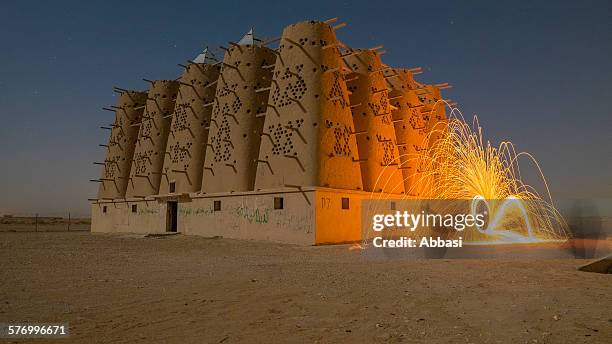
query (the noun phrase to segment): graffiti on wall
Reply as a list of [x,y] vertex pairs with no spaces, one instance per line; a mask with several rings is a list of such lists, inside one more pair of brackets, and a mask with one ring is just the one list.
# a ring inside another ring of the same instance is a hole
[[294,231],[309,233],[312,233],[312,229],[313,217],[311,212],[305,215],[297,215],[285,214],[284,216],[280,216],[275,219],[275,223],[277,227],[290,229]]
[[[262,223],[264,224],[269,222],[270,214],[270,208],[259,208],[257,207],[253,208],[246,205],[238,205],[231,210],[230,214],[239,219],[246,219],[250,223]],[[187,216],[204,216],[211,215],[215,212],[212,205],[208,207],[189,208],[191,207],[179,207],[179,214]]]
[[269,223],[269,218],[270,208],[265,208],[260,210],[260,208],[250,208],[245,205],[240,205],[234,208],[234,214],[239,217],[246,219],[250,223]]
[[179,207],[179,214],[188,216],[192,215],[196,216],[207,215],[214,213],[213,205],[205,208],[201,207],[196,208],[186,207]]
[[[179,214],[186,217],[193,216],[201,216],[205,217],[212,216],[215,218],[222,216],[225,228],[239,230],[243,221],[253,224],[262,225],[272,225],[272,228],[286,229],[297,232],[301,232],[309,234],[313,232],[314,213],[310,211],[304,214],[294,214],[290,213],[285,210],[275,210],[266,206],[260,206],[255,202],[243,202],[236,203],[229,205],[223,210],[215,211],[213,204],[201,207],[187,206],[183,206],[179,207]],[[217,215],[213,214],[221,213]]]

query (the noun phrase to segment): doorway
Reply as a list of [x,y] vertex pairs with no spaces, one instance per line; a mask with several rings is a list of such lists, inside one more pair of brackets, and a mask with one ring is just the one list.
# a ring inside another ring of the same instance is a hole
[[176,201],[168,201],[167,204],[167,226],[166,231],[169,232],[177,232],[178,230],[178,202]]

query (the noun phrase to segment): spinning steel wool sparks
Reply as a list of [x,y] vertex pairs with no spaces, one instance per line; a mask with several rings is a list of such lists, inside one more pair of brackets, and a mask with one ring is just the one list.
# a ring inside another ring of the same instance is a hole
[[[554,206],[545,178],[537,161],[532,155],[526,152],[517,152],[514,143],[505,141],[496,147],[484,139],[482,129],[476,116],[471,126],[467,123],[458,109],[453,108],[447,120],[436,124],[426,137],[424,145],[429,148],[405,159],[404,164],[413,159],[420,168],[419,177],[406,193],[410,194],[418,190],[418,197],[422,199],[472,200],[472,213],[476,213],[478,209],[485,209],[489,215],[489,222],[467,237],[473,241],[512,242],[530,242],[566,239],[568,231],[564,219]],[[546,194],[543,198],[534,187],[523,182],[519,164],[522,157],[535,166],[545,187]],[[444,101],[440,101],[434,106],[443,106],[447,105]]]

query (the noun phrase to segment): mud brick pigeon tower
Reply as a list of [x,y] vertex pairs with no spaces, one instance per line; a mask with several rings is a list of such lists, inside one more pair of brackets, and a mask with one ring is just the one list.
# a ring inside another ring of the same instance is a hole
[[117,105],[105,110],[115,111],[115,119],[111,126],[101,128],[110,130],[110,136],[108,144],[106,146],[107,150],[105,159],[103,163],[96,163],[103,165],[102,176],[99,182],[98,199],[112,199],[123,198],[125,195],[132,163],[132,158],[138,136],[138,130],[147,96],[147,92],[140,92],[128,90],[116,89],[119,94]]
[[138,136],[138,140],[135,148],[128,186],[125,198],[140,198],[157,194],[159,190],[166,145],[173,111],[180,82],[169,80],[150,81],[151,86],[148,93],[144,112]]
[[212,54],[206,50],[187,65],[179,81],[180,84],[167,142],[159,194],[175,193],[186,194],[200,191],[202,180],[202,172],[205,156],[211,116],[217,83],[221,66],[213,60]]
[[256,189],[293,188],[304,186],[315,186],[359,190],[363,188],[357,147],[347,90],[343,74],[343,65],[334,29],[326,23],[317,21],[305,21],[288,26],[283,31],[279,45],[263,132],[257,168]]
[[344,26],[335,18],[325,21],[303,21],[285,27],[279,39],[257,40],[251,31],[239,41],[224,47],[223,61],[218,61],[206,50],[186,65],[179,79],[151,81],[148,93],[118,89],[119,101],[113,109],[116,119],[109,129],[110,137],[102,170],[97,198],[92,199],[92,232],[177,233],[275,241],[309,245],[354,242],[368,238],[362,230],[364,201],[373,198],[385,201],[384,208],[395,209],[395,201],[406,198],[438,198],[432,186],[438,177],[439,159],[427,160],[448,128],[440,92],[447,84],[423,85],[412,78],[421,70],[393,68],[382,63],[378,49],[353,49],[336,39],[336,30]]
[[348,80],[347,84],[349,92],[351,92],[350,99],[358,147],[363,185],[365,191],[392,193],[404,193],[404,186],[402,172],[398,169],[400,161],[387,86],[383,73],[384,69],[377,51],[371,50],[353,50],[345,54],[344,60],[352,72],[347,76]]
[[446,104],[443,100],[441,93],[441,87],[446,87],[444,83],[437,85],[424,85],[425,92],[421,95],[424,106],[424,110],[423,111],[429,114],[428,129],[428,133],[430,133],[430,139],[429,137],[428,148],[435,144],[437,140],[441,138],[447,127]]
[[[440,89],[437,85],[423,85],[423,88],[417,92],[420,101],[423,105],[422,113],[426,119],[427,133],[427,138],[426,149],[431,149],[444,134],[447,128],[447,120],[445,110],[445,104],[442,100]],[[437,178],[435,173],[429,172],[427,175],[421,174],[420,188],[417,188],[416,193],[423,198],[433,198],[439,191],[431,189],[430,185],[433,185],[433,178]],[[418,167],[422,170],[423,166]],[[444,163],[439,161],[435,163]]]
[[254,189],[255,179],[262,131],[276,55],[273,50],[265,47],[255,38],[251,29],[238,43],[230,42],[231,46],[227,49],[223,61],[215,95],[203,174],[201,191],[206,193],[250,191]]
[[391,104],[393,107],[392,113],[398,146],[400,157],[400,164],[399,168],[402,172],[405,190],[407,195],[412,196],[417,196],[415,188],[419,177],[419,157],[423,150],[426,149],[427,127],[429,114],[421,112],[423,106],[416,93],[416,89],[420,86],[414,81],[413,72],[421,70],[419,69],[397,69],[386,69],[384,74],[389,86],[389,96]]
[[[428,150],[434,145],[441,136],[442,132],[442,128],[446,126],[446,120],[444,103],[438,101],[439,89],[432,85],[421,85],[423,86],[410,95],[410,99],[420,105],[419,113],[422,117],[425,128],[423,135],[425,138],[418,150],[421,152]],[[417,185],[413,193],[418,196],[423,197],[433,197],[437,191],[428,189],[428,185],[431,185],[431,175],[427,175],[422,172],[426,169],[425,165],[424,157],[429,156],[421,154],[417,171]]]

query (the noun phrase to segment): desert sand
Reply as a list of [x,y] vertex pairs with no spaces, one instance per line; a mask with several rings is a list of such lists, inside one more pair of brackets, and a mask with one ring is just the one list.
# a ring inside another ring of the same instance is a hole
[[189,237],[181,235],[155,238],[132,235],[92,234],[85,232],[25,233],[0,233],[0,323],[23,322],[68,322],[71,334],[68,339],[36,339],[31,342],[69,343],[323,343],[612,343],[612,275],[580,272],[575,269],[586,261],[571,259],[531,261],[477,260],[374,260],[365,258],[360,250],[351,250],[349,245],[309,247],[214,238]]

